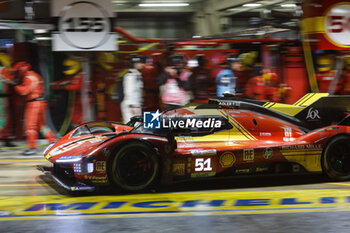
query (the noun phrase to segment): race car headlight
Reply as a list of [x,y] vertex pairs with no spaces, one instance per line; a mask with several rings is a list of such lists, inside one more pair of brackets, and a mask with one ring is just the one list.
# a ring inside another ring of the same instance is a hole
[[79,162],[82,158],[83,155],[72,155],[70,156],[63,156],[57,159],[56,162],[57,163],[72,163]]
[[54,142],[50,144],[49,144],[43,152],[43,155],[45,155],[47,151],[49,151],[55,144],[55,142]]
[[88,163],[84,164],[80,163],[74,163],[73,166],[74,172],[78,174],[85,174],[92,173],[94,170],[94,164],[92,163]]
[[94,164],[92,163],[87,163],[87,173],[92,173],[94,170]]

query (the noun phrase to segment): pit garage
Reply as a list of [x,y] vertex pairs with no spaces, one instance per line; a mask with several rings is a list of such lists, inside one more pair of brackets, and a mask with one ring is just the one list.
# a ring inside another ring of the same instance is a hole
[[[341,1],[291,0],[254,1],[204,0],[165,1],[157,0],[84,0],[5,0],[0,3],[0,232],[278,232],[347,232],[350,225],[350,166],[348,149],[350,130],[350,49],[349,31],[350,3]],[[157,168],[157,176],[166,176],[156,187],[154,178],[146,185],[122,182],[128,175],[136,179],[151,165]],[[122,159],[118,160],[119,153],[128,145],[144,148],[142,160],[128,155],[118,174],[122,179],[111,178]],[[220,119],[218,130],[214,124],[194,124],[184,129],[175,117],[199,115],[195,120]],[[145,152],[154,141],[165,143],[151,148],[155,155],[165,155],[154,159]],[[166,116],[170,117],[161,130],[153,123],[154,119]],[[73,177],[74,183],[60,179],[57,175],[58,162],[65,177]],[[117,137],[131,139],[115,146],[111,142]],[[133,102],[127,102],[130,90],[125,85],[130,85]],[[127,78],[136,72],[138,76],[130,83]],[[156,166],[147,162],[147,158],[158,162]],[[89,124],[97,126],[95,132]]]

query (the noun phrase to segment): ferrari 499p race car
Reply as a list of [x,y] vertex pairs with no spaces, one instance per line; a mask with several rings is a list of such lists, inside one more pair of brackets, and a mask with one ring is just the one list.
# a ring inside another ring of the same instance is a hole
[[50,175],[58,184],[71,191],[92,190],[100,186],[113,186],[118,189],[134,192],[144,190],[154,185],[189,179],[229,176],[288,173],[323,173],[332,178],[341,180],[350,178],[350,96],[331,96],[319,93],[309,93],[292,105],[235,98],[233,97],[219,97],[210,99],[208,103],[195,106],[188,106],[162,113],[156,112],[147,112],[141,117],[135,117],[126,125],[109,122],[91,122],[80,125],[45,150],[44,157],[52,163],[54,167],[37,167]]

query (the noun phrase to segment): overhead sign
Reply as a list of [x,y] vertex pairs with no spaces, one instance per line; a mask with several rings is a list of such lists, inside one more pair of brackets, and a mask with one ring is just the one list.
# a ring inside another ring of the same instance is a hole
[[325,17],[325,32],[327,37],[330,42],[340,47],[350,47],[350,39],[349,41],[350,35],[350,3],[342,2],[344,3],[337,4],[333,6],[326,12]]
[[117,49],[116,37],[116,33],[112,31],[113,8],[111,1],[107,0],[82,1],[72,0],[55,0],[52,5],[52,16],[58,18],[57,31],[53,33],[53,51],[112,51]]

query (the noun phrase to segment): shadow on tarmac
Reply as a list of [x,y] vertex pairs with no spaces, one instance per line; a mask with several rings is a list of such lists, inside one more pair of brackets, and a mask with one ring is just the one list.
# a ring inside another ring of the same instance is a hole
[[[275,175],[253,176],[234,177],[224,178],[219,177],[206,179],[201,178],[194,180],[177,182],[169,184],[160,185],[156,187],[151,188],[147,191],[137,192],[137,194],[148,193],[162,193],[185,192],[194,192],[199,191],[210,192],[228,190],[232,192],[237,191],[243,191],[240,189],[268,188],[272,188],[272,190],[284,190],[286,186],[316,184],[320,184],[331,181],[328,178],[321,174],[302,175],[298,174],[299,175]],[[49,187],[55,190],[58,194],[70,196],[118,195],[125,195],[136,194],[123,191],[110,187],[101,187],[95,191],[91,192],[80,192],[74,191],[70,192],[57,185],[50,185]],[[42,174],[39,179],[48,184],[54,183],[52,179]]]

